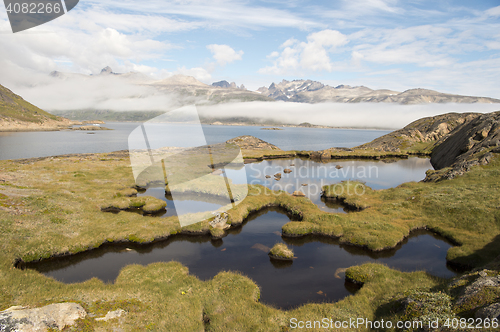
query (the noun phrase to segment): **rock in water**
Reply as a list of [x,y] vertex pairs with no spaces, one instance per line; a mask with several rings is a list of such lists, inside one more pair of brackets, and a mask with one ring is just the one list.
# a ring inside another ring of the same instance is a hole
[[48,305],[40,308],[28,309],[24,307],[16,306],[0,312],[0,331],[32,332],[33,331],[47,331],[49,328],[62,330],[64,327],[73,325],[77,319],[85,318],[87,314],[80,304],[74,303],[58,303]]
[[281,149],[274,145],[266,142],[260,139],[253,136],[245,135],[244,136],[240,136],[226,141],[226,143],[230,144],[234,144],[238,145],[241,149],[258,150],[281,150]]

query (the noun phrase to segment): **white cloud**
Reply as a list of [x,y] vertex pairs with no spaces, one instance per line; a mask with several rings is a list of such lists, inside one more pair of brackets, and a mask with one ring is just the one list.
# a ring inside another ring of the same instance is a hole
[[347,0],[343,0],[344,10],[350,11],[354,14],[366,13],[373,11],[393,13],[397,13],[401,14],[405,12],[401,7],[397,7],[398,0],[359,0],[355,1]]
[[166,3],[162,0],[139,1],[131,0],[109,0],[105,1],[89,0],[88,3],[101,7],[108,8],[119,8],[123,10],[142,14],[146,17],[150,15],[164,15],[168,17],[175,15],[189,18],[204,27],[227,29],[228,27],[235,28],[259,29],[263,27],[277,28],[278,27],[290,27],[302,29],[308,29],[316,27],[323,27],[326,25],[311,19],[307,19],[287,10],[269,7],[258,6],[246,1],[236,0],[218,0],[209,2],[201,0],[193,0],[177,1]]
[[331,72],[334,68],[329,55],[339,47],[348,43],[347,37],[338,31],[326,29],[318,32],[312,33],[307,36],[307,42],[301,42],[293,38],[287,40],[280,47],[284,49],[279,56],[273,51],[267,58],[276,58],[273,62],[273,66],[263,68],[259,70],[260,73],[269,74],[287,74],[305,71],[326,71]]
[[383,64],[402,64],[409,63],[427,67],[442,66],[454,62],[451,54],[464,47],[457,41],[452,29],[449,28],[426,25],[407,28],[385,29],[365,29],[348,37],[357,44],[353,48],[357,55],[361,55],[364,61],[368,61]]
[[211,76],[210,72],[206,69],[201,67],[191,68],[179,67],[175,73],[175,74],[179,74],[188,76],[192,76],[198,80],[205,83],[209,83],[212,77]]
[[416,120],[425,117],[452,112],[460,113],[469,112],[475,112],[484,113],[498,110],[498,104],[432,104],[406,105],[382,103],[362,103],[358,104],[340,103],[324,103],[314,104],[279,102],[249,102],[247,103],[229,103],[198,107],[199,112],[201,116],[205,115],[218,118],[238,118],[245,117],[264,120],[282,122],[285,118],[287,123],[296,124],[307,122],[318,125],[325,125],[339,127],[380,128],[399,129]]
[[216,60],[219,65],[224,66],[229,63],[231,63],[237,60],[241,60],[244,53],[243,51],[236,51],[232,48],[230,46],[226,45],[210,44],[212,45],[207,45],[207,49],[213,54],[213,58]]
[[500,17],[500,6],[498,6],[489,9],[485,11],[485,13],[487,16],[496,17]]

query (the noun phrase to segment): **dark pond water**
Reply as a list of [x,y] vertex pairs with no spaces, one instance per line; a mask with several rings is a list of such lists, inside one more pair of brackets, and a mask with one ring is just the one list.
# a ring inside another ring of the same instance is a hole
[[[90,132],[69,130],[50,132],[0,132],[0,160],[41,157],[77,153],[99,153],[110,152],[128,149],[128,135],[142,123],[128,122],[111,122],[101,125],[114,130]],[[284,150],[320,150],[336,146],[341,147],[353,147],[368,142],[389,132],[380,130],[332,129],[310,128],[284,128],[284,130],[263,130],[258,126],[224,126],[202,125],[207,143],[212,144],[219,143],[241,135],[251,135],[262,139],[279,147]],[[180,125],[176,124],[175,130],[182,126],[183,131],[189,132],[192,128],[188,125]]]
[[[290,220],[286,214],[275,208],[270,208],[251,215],[242,226],[229,230],[229,234],[221,240],[214,241],[208,236],[176,236],[166,241],[144,246],[131,244],[107,246],[71,257],[54,259],[27,266],[66,283],[83,281],[95,277],[113,283],[122,267],[135,263],[144,265],[155,262],[178,261],[187,266],[190,272],[203,280],[211,278],[223,270],[239,271],[253,280],[261,287],[261,302],[284,308],[290,308],[309,302],[336,301],[356,291],[352,285],[345,283],[343,269],[369,261],[383,263],[391,267],[405,271],[425,270],[434,275],[444,277],[451,277],[455,273],[446,266],[446,251],[452,246],[442,238],[427,232],[415,232],[399,246],[392,250],[376,253],[350,246],[340,245],[336,240],[323,237],[307,237],[296,239],[281,238],[281,227]],[[273,261],[267,255],[269,248],[282,240],[293,249],[297,258],[291,263]]]

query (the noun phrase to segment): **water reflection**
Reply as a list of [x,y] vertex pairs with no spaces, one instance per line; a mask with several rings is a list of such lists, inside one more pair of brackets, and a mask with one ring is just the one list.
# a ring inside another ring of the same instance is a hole
[[[283,190],[291,194],[297,190],[301,191],[315,204],[322,210],[327,212],[344,213],[348,212],[344,206],[338,202],[326,199],[321,196],[322,186],[336,183],[346,180],[359,180],[365,183],[373,189],[385,189],[398,186],[403,183],[413,181],[419,181],[425,178],[425,172],[432,167],[428,158],[421,158],[414,157],[407,159],[392,159],[380,161],[352,160],[321,162],[308,159],[297,158],[293,159],[274,159],[245,165],[247,178],[241,178],[242,173],[236,170],[226,169],[227,176],[236,184],[259,184],[274,190]],[[173,202],[171,195],[165,195],[163,188],[150,188],[139,196],[149,195],[167,201],[167,213],[163,216],[170,216],[175,215],[175,204],[183,204],[189,207],[194,212],[200,212],[210,210],[214,211],[224,205],[224,201],[209,195],[202,196],[186,195],[183,200]],[[276,181],[274,174],[281,173],[280,179]],[[283,172],[289,168],[290,173]]]
[[[375,161],[367,160],[348,160],[323,162],[300,158],[290,159],[274,159],[245,165],[249,184],[260,184],[274,190],[283,190],[289,193],[300,190],[314,203],[324,211],[333,212],[345,212],[341,205],[321,198],[322,186],[336,183],[346,180],[360,180],[373,189],[385,189],[398,186],[403,183],[413,181],[419,181],[425,178],[425,172],[432,167],[428,158],[421,158],[414,157],[407,159]],[[276,181],[274,174],[281,173],[280,179]],[[283,172],[289,168],[290,173]]]
[[[228,270],[239,271],[248,276],[261,287],[261,302],[285,308],[293,307],[308,302],[336,301],[352,293],[356,289],[344,282],[344,269],[350,266],[361,264],[368,261],[377,261],[404,271],[410,271],[424,269],[435,276],[450,277],[455,273],[446,267],[446,251],[452,246],[444,240],[429,233],[417,232],[393,250],[375,253],[358,248],[339,244],[337,240],[323,237],[281,238],[281,227],[291,219],[283,212],[273,207],[253,214],[241,226],[229,230],[227,237],[213,242],[209,236],[176,236],[164,241],[148,245],[127,244],[105,245],[98,249],[68,257],[49,260],[27,266],[63,282],[79,282],[94,277],[110,282],[115,280],[121,268],[129,264],[148,264],[161,261],[166,262],[174,260],[186,265],[191,273],[204,280],[211,278],[219,272]],[[278,241],[285,241],[293,250],[297,258],[292,262],[278,262],[270,260],[263,248],[270,248]]]

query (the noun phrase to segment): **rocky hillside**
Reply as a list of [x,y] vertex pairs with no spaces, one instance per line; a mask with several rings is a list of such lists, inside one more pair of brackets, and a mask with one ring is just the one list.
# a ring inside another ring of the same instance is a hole
[[374,90],[364,86],[358,86],[352,87],[348,85],[341,85],[334,87],[328,86],[316,81],[306,80],[298,80],[290,81],[284,80],[278,84],[272,83],[269,88],[261,87],[257,91],[264,95],[277,100],[293,102],[315,103],[324,102],[354,103],[367,102],[380,102],[406,104],[435,103],[500,103],[500,100],[491,98],[466,96],[447,94],[425,89],[413,89],[401,92],[384,89]]
[[61,128],[66,128],[71,125],[71,121],[67,119],[56,116],[46,112],[24,100],[23,98],[17,95],[10,90],[0,85],[0,131],[25,131],[48,130],[57,130]]
[[500,111],[491,113],[478,115],[465,121],[462,125],[458,126],[447,136],[442,137],[437,141],[431,157],[431,162],[435,169],[451,168],[441,175],[446,178],[452,178],[468,171],[472,166],[480,164],[488,164],[493,155],[491,153],[500,153]]
[[399,130],[393,132],[376,139],[357,148],[364,149],[372,149],[382,151],[406,151],[410,153],[422,153],[431,155],[431,163],[437,171],[428,173],[426,181],[445,179],[453,178],[466,172],[474,165],[488,164],[494,153],[500,153],[500,111],[485,114],[477,113],[468,113],[460,114],[452,113],[420,119]]

